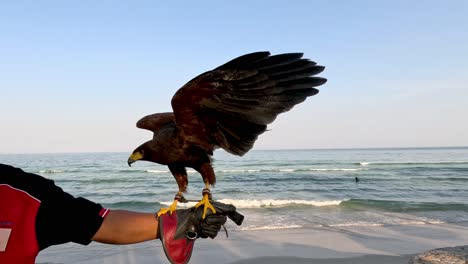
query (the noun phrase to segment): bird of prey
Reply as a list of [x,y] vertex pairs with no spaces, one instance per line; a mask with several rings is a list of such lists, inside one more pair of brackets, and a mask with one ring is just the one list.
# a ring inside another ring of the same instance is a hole
[[272,123],[280,113],[286,112],[309,97],[318,93],[316,87],[325,83],[327,79],[315,76],[323,71],[325,67],[303,57],[303,53],[290,53],[271,56],[267,51],[247,54],[234,59],[214,69],[195,77],[176,92],[171,101],[173,112],[159,113],[146,116],[139,120],[135,126],[154,132],[153,138],[136,148],[127,160],[129,165],[138,160],[142,160],[167,165],[178,185],[178,191],[171,206],[160,210],[157,215],[175,211],[178,200],[184,199],[183,194],[188,186],[187,167],[192,168],[201,174],[206,187],[202,193],[203,197],[195,207],[204,206],[204,217],[208,208],[215,212],[210,202],[211,196],[209,188],[215,184],[216,176],[210,161],[215,149],[221,148],[232,154],[242,156],[252,148],[258,136],[266,131],[268,124]]

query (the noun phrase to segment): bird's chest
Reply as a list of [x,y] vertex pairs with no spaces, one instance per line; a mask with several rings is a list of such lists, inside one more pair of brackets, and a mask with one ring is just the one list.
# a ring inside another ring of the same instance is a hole
[[199,164],[205,155],[198,155],[191,150],[191,148],[184,147],[184,145],[179,145],[161,144],[159,148],[158,163],[166,165],[176,163],[188,167],[193,167],[194,164]]
[[184,159],[184,155],[183,146],[175,136],[166,134],[161,134],[153,139],[154,144],[153,152],[155,155],[152,159],[159,163],[167,165],[171,163],[178,162]]

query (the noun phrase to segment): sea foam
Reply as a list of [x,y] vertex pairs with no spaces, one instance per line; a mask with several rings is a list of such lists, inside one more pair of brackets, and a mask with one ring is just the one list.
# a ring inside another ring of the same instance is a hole
[[285,225],[281,226],[273,225],[267,225],[265,226],[252,226],[242,227],[238,229],[245,231],[265,230],[272,230],[287,229],[291,229],[304,227],[300,225]]
[[44,170],[40,170],[39,173],[45,173],[49,174],[56,173],[62,173],[66,171],[64,170],[51,169],[48,169]]
[[273,207],[281,207],[295,205],[307,205],[320,207],[321,206],[335,206],[340,204],[344,200],[279,200],[271,199],[247,200],[239,199],[241,200],[233,199],[222,199],[218,201],[220,202],[230,204],[232,204],[238,208],[250,208]]
[[[341,204],[344,200],[285,200],[263,199],[256,200],[238,199],[221,199],[216,201],[227,204],[231,204],[238,208],[254,208],[277,207],[283,207],[297,205],[304,205],[320,207],[325,206],[336,206]],[[183,207],[189,207],[194,206],[197,202],[190,202],[186,203],[178,203]],[[160,203],[167,206],[172,204],[172,200],[167,202],[162,202]]]
[[167,170],[154,170],[148,169],[150,170],[146,170],[146,172],[151,173],[157,173],[155,174],[164,173],[169,173],[169,171]]

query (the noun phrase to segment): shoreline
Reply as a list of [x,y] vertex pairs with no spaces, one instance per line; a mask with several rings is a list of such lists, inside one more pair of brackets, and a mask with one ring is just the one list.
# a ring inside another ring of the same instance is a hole
[[[320,228],[301,228],[274,230],[230,231],[227,239],[222,231],[215,240],[207,239],[197,240],[190,263],[194,264],[209,263],[244,264],[251,263],[269,264],[282,263],[302,264],[309,263],[337,264],[342,263],[380,263],[384,264],[399,263],[406,263],[413,255],[435,248],[468,244],[468,225],[440,224],[429,224],[425,225],[408,225],[349,227],[332,228],[328,227]],[[37,263],[45,264],[76,263],[168,263],[159,241],[150,241],[138,244],[118,246],[93,243],[86,247],[72,243],[51,247],[40,253],[37,259]]]

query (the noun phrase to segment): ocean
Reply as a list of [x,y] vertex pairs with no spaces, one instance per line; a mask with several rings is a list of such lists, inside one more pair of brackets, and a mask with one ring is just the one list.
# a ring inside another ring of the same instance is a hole
[[[336,228],[351,226],[370,226],[459,223],[468,221],[468,148],[454,148],[361,149],[323,150],[254,150],[239,158],[221,151],[214,152],[214,165],[218,183],[212,189],[213,199],[234,204],[246,218],[242,226],[226,225],[230,230],[260,230],[317,227]],[[57,185],[73,195],[87,198],[112,209],[125,209],[152,212],[170,204],[177,190],[176,182],[165,166],[147,162],[135,162],[131,168],[126,163],[129,153],[72,153],[68,154],[0,154],[0,163],[9,164],[54,180]],[[189,187],[185,197],[189,199],[200,199],[204,184],[199,174],[189,169]],[[180,208],[188,206],[182,204]]]

